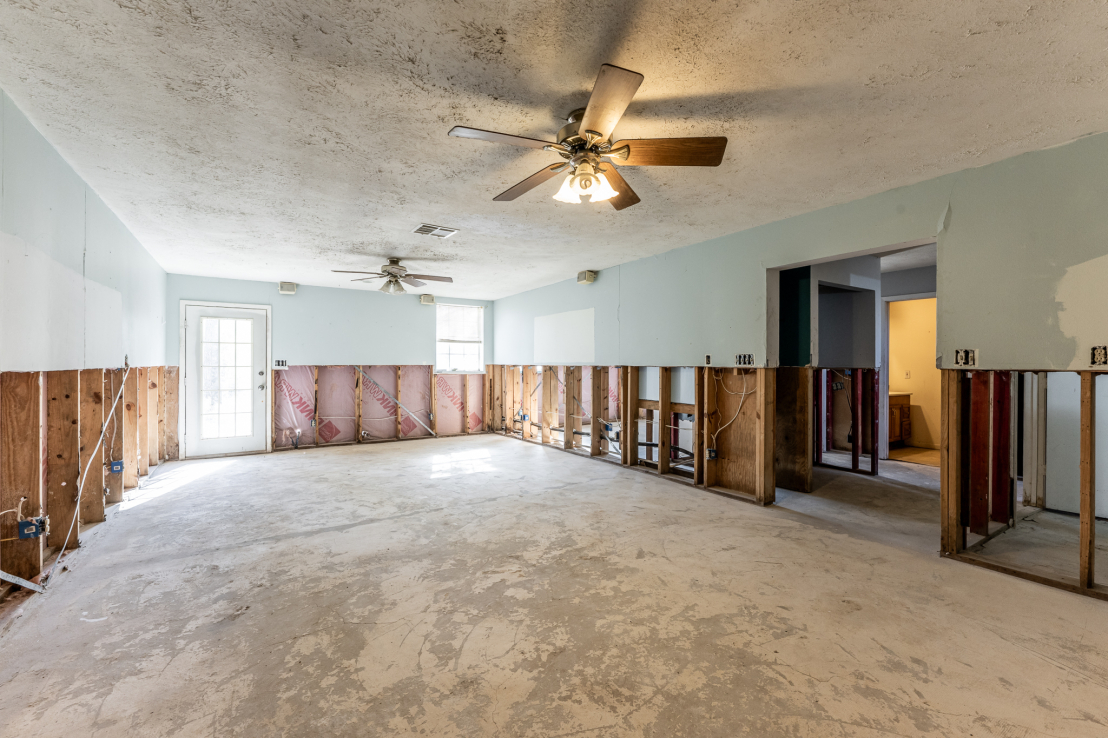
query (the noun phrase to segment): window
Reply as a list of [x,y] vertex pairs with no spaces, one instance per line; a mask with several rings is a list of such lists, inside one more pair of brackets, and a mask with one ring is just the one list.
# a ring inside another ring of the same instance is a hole
[[439,304],[436,308],[437,312],[437,337],[436,370],[440,372],[479,372],[484,370],[483,343],[483,307]]
[[201,373],[202,377],[201,438],[206,439],[253,435],[252,350],[252,319],[225,319],[204,317],[201,322],[202,336],[202,350]]

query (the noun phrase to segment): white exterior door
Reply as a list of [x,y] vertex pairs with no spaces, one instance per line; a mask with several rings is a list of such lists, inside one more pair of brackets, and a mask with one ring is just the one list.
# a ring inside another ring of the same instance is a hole
[[263,308],[229,307],[185,303],[184,368],[185,457],[193,457],[266,451],[268,443],[267,425],[269,389],[267,376],[268,356],[268,312]]

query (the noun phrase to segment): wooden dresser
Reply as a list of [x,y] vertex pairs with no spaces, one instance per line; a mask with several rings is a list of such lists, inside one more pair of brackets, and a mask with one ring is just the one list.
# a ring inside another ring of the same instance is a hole
[[904,445],[911,439],[911,392],[889,392],[889,439],[890,447],[894,444]]

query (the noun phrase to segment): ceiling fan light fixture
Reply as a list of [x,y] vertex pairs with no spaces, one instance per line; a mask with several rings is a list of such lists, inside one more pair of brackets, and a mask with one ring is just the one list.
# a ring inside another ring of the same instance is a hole
[[379,290],[387,294],[405,294],[405,290],[396,277],[390,277]]
[[597,182],[593,188],[590,197],[592,202],[600,202],[609,200],[620,194],[612,188],[606,177],[599,172],[596,176]]
[[581,201],[579,194],[571,187],[572,175],[566,177],[557,193],[552,198],[558,201],[568,203],[579,204]]

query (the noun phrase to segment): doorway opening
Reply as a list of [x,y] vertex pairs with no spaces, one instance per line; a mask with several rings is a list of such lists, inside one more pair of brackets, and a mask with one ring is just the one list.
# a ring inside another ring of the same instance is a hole
[[936,348],[937,298],[893,300],[888,303],[888,375],[887,390],[889,459],[936,467],[940,466],[941,402],[941,373],[935,364]]

